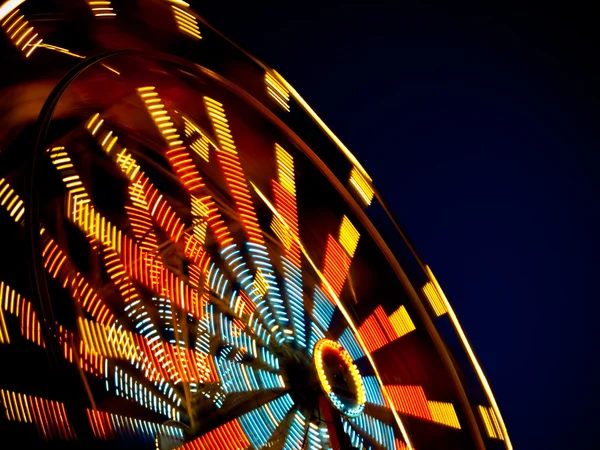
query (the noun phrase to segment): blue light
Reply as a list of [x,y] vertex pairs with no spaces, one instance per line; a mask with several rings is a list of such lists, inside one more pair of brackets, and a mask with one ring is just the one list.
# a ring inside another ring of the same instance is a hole
[[364,354],[356,338],[348,326],[342,334],[338,340],[341,345],[350,353],[354,360],[356,360],[364,356]]
[[255,448],[262,448],[267,442],[276,429],[293,405],[293,401],[289,395],[289,393],[270,402],[269,403],[243,415],[238,419],[247,437]]
[[380,445],[390,450],[394,450],[395,446],[394,433],[392,427],[372,417],[365,414],[363,414],[353,419],[349,419],[352,423],[365,432]]
[[377,381],[376,377],[372,376],[363,376],[363,384],[365,389],[367,402],[377,405],[385,407],[386,405],[383,394]]

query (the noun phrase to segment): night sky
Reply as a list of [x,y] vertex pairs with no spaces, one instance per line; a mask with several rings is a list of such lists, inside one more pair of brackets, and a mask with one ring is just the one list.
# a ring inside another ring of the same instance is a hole
[[598,27],[592,10],[567,11],[568,6],[533,8],[444,2],[306,1],[298,2],[233,2],[194,2],[197,11],[232,39],[283,74],[362,162],[419,251],[435,273],[460,318],[492,385],[516,449],[600,449],[596,432],[599,410],[597,324],[600,310],[597,286],[599,212],[600,115]]

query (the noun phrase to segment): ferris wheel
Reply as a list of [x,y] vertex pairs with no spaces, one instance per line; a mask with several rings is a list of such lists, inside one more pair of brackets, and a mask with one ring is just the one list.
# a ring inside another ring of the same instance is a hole
[[0,278],[0,431],[8,441],[38,448],[281,449],[512,449],[497,403],[454,312],[428,265],[424,264],[390,214],[364,168],[284,78],[234,45],[180,0],[34,2],[9,0],[0,6],[4,69],[0,82],[0,228],[5,236]]

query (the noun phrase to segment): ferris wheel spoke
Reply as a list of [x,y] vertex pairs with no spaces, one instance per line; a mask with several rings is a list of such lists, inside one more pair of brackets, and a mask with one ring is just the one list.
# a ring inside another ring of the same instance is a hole
[[289,320],[286,316],[284,306],[274,274],[273,268],[256,214],[247,181],[233,139],[228,123],[223,105],[210,97],[204,96],[204,103],[220,145],[216,150],[216,154],[235,204],[248,240],[247,244],[251,259],[257,270],[256,276],[263,281],[265,292],[261,292],[265,297],[273,316],[273,324],[272,329],[280,345],[285,339],[284,331],[289,329],[287,325]]

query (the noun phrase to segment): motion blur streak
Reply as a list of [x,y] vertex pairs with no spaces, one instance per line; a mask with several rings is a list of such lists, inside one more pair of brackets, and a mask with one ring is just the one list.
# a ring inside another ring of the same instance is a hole
[[452,323],[462,342],[480,379],[489,401],[495,413],[501,429],[508,450],[512,450],[512,446],[506,427],[491,389],[483,371],[474,353],[453,309],[438,283],[429,266],[425,265],[426,272],[432,282],[435,286],[443,301]]
[[327,126],[299,94],[281,75],[274,70],[270,71],[276,79],[290,92],[292,96],[313,119],[338,147],[369,182],[372,182],[371,178],[356,158],[350,151],[341,141]]

